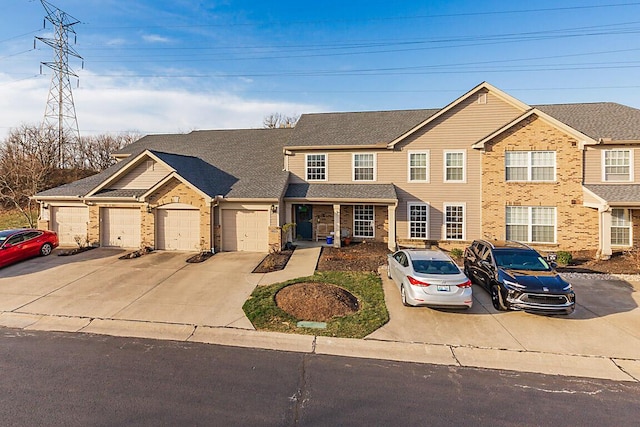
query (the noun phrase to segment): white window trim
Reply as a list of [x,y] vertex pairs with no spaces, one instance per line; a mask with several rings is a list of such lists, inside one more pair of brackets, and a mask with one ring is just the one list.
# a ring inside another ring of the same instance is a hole
[[[305,156],[305,181],[312,182],[321,182],[328,181],[328,159],[329,157],[327,153],[306,153]],[[311,155],[324,155],[325,157],[325,179],[309,179],[308,176],[308,156],[310,156]]]
[[[430,228],[431,226],[430,222],[431,218],[430,211],[430,204],[425,202],[407,202],[407,238],[414,240],[430,240]],[[427,210],[426,211],[427,216],[426,223],[427,221],[426,228],[426,237],[411,237],[411,206],[426,206]]]
[[[601,182],[634,182],[634,148],[612,148],[610,149],[602,150],[601,159]],[[629,151],[629,179],[626,181],[619,181],[607,180],[606,178],[605,157],[605,153],[614,151]]]
[[[546,183],[550,183],[557,182],[557,152],[552,150],[533,150],[529,151],[509,151],[505,152],[505,182],[527,182]],[[532,177],[533,166],[532,163],[532,152],[550,152],[554,154],[554,164],[553,179],[549,180],[533,180]],[[512,179],[508,180],[507,177],[506,153],[517,153],[528,153],[527,168],[527,180],[518,180]]]
[[[443,183],[466,183],[466,175],[467,165],[466,154],[466,150],[443,150]],[[447,167],[446,163],[447,159],[447,153],[462,153],[463,157],[463,163],[462,167],[463,169],[463,173],[462,180],[447,180]]]
[[[354,232],[353,237],[357,238],[370,239],[375,239],[376,231],[375,220],[376,206],[374,205],[361,204],[357,205],[353,205],[353,230]],[[373,234],[372,236],[368,236],[358,235],[356,233],[356,225],[355,227],[356,222],[355,207],[357,206],[371,206],[372,208],[372,215],[371,226]]]
[[[624,210],[629,220],[629,240],[626,244],[622,245],[613,243],[612,239],[611,238],[612,243],[611,243],[613,247],[623,248],[627,248],[633,246],[633,217],[630,209],[622,208],[614,208],[616,209],[620,209]],[[610,235],[611,233],[611,229],[613,229],[614,228],[613,223],[610,228]],[[621,227],[616,227],[619,228],[623,228]]]
[[[467,213],[466,202],[452,202],[450,203],[444,203],[443,206],[443,233],[442,231],[443,240],[454,241],[462,241],[466,240],[466,227],[467,223],[466,218]],[[446,211],[447,207],[460,207],[460,205],[463,209],[462,237],[463,238],[459,239],[448,238],[446,232]]]
[[[528,240],[522,243],[539,244],[557,244],[558,220],[558,212],[557,207],[553,206],[505,206],[505,235],[506,237],[506,228],[508,224],[506,222],[506,212],[508,208],[513,207],[522,207],[528,209],[527,218],[528,219],[527,226],[527,234]],[[535,242],[531,240],[533,234],[532,211],[535,208],[552,208],[554,211],[554,233],[552,242]]]
[[[352,153],[352,181],[355,182],[373,182],[377,181],[377,153],[366,152],[363,152],[359,153]],[[356,155],[366,155],[373,155],[373,179],[371,180],[356,180],[355,177],[355,159]]]
[[[407,156],[407,183],[430,183],[430,150],[409,150]],[[426,166],[426,180],[421,180],[411,179],[411,154],[426,154],[427,165]]]

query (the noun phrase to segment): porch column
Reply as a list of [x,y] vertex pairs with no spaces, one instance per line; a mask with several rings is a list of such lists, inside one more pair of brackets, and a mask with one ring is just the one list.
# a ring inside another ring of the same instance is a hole
[[334,233],[333,246],[337,248],[341,247],[341,235],[340,224],[341,206],[338,204],[334,204],[333,207]]
[[396,205],[388,205],[388,246],[389,250],[394,251],[396,250]]
[[608,259],[612,256],[611,237],[611,230],[612,220],[611,209],[600,211],[600,234],[599,251],[598,258],[603,259]]

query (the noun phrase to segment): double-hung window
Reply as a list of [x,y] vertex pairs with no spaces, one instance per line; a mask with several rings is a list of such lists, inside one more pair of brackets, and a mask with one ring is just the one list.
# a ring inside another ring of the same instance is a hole
[[603,181],[621,181],[623,182],[632,181],[632,154],[631,150],[604,150],[602,155],[603,169]]
[[326,154],[306,154],[306,181],[327,181],[327,158]]
[[611,244],[617,246],[631,246],[631,221],[628,209],[622,209],[616,208],[611,210]]
[[505,154],[505,168],[507,181],[532,181],[536,182],[555,181],[556,177],[556,153],[553,151],[507,151]]
[[353,153],[353,181],[375,181],[375,153]]
[[374,238],[374,226],[375,222],[374,213],[374,205],[354,205],[354,237],[369,238]]
[[466,178],[465,175],[465,151],[444,151],[444,182],[464,182]]
[[444,220],[445,230],[445,238],[448,240],[465,240],[465,226],[464,221],[465,217],[464,212],[465,208],[464,204],[444,204],[445,216]]
[[506,236],[507,240],[511,240],[534,243],[554,243],[556,239],[556,208],[552,207],[534,207],[508,206],[506,209]]
[[421,203],[408,203],[409,229],[409,238],[416,239],[429,239],[429,205]]
[[429,151],[415,152],[410,151],[408,154],[408,168],[409,172],[408,181],[411,182],[429,182]]

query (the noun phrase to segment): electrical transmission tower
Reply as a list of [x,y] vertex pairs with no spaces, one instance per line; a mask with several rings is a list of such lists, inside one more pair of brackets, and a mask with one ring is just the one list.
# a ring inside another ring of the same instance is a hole
[[55,38],[35,37],[40,41],[54,49],[54,62],[41,62],[41,73],[43,65],[53,70],[49,93],[42,125],[43,129],[51,128],[56,130],[57,145],[60,165],[61,168],[68,166],[65,161],[65,153],[68,149],[67,144],[77,142],[80,136],[70,81],[70,76],[78,78],[77,74],[69,67],[69,55],[83,60],[81,56],[69,45],[69,35],[73,34],[75,45],[76,35],[73,26],[81,22],[44,0],[40,0],[47,14],[45,19],[51,23],[55,30]]

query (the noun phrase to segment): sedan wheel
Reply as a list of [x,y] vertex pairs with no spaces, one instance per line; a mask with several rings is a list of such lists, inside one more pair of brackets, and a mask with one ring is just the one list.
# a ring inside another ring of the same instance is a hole
[[405,306],[412,306],[408,303],[406,293],[404,286],[401,286],[400,290],[402,303]]
[[52,245],[49,243],[44,243],[40,250],[40,254],[43,256],[47,256],[47,255],[51,254],[51,253],[53,249]]
[[505,303],[503,299],[502,295],[500,291],[499,285],[493,285],[492,284],[490,294],[491,292],[491,297],[492,303],[495,309],[500,311],[504,311],[508,310],[508,306]]
[[389,279],[393,279],[392,278],[390,270],[390,267],[391,269],[390,265],[388,265],[387,272],[387,276]]

